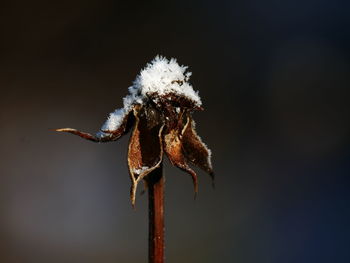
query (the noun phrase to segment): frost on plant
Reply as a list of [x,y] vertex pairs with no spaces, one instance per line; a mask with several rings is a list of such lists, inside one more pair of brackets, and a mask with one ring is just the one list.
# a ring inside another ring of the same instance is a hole
[[179,65],[175,59],[167,59],[158,55],[154,60],[145,67],[136,78],[129,90],[129,94],[123,100],[123,108],[118,109],[111,113],[99,132],[95,136],[88,133],[82,132],[69,128],[57,129],[57,131],[71,133],[95,142],[102,142],[115,141],[131,129],[133,129],[128,149],[128,161],[129,171],[132,183],[131,192],[131,201],[134,206],[137,184],[142,180],[152,171],[160,166],[165,152],[172,164],[185,171],[191,175],[194,184],[195,192],[197,192],[197,174],[187,165],[190,163],[202,169],[213,177],[211,161],[211,152],[196,133],[194,122],[191,115],[194,110],[202,110],[202,103],[198,94],[188,81],[192,73],[186,72],[187,67]]

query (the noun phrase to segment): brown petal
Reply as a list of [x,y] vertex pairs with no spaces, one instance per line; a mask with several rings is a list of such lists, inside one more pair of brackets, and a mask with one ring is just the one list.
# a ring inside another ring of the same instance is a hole
[[182,144],[178,134],[178,130],[176,129],[171,129],[164,137],[164,147],[168,157],[172,164],[185,171],[191,175],[193,182],[195,194],[196,195],[198,191],[197,175],[196,174],[188,165],[186,162],[185,156],[184,156],[182,148]]
[[116,140],[129,131],[134,121],[133,118],[133,114],[130,113],[125,115],[121,124],[116,130],[112,131],[101,131],[104,133],[104,137],[99,137],[95,135],[91,135],[91,134],[79,131],[75,129],[69,128],[65,128],[57,129],[54,131],[61,132],[66,132],[71,133],[75,135],[77,135],[85,139],[95,142],[105,142],[114,141]]
[[200,137],[197,134],[195,130],[195,123],[189,115],[187,118],[187,122],[182,131],[182,141],[184,152],[188,161],[210,174],[214,187],[214,175],[211,162],[211,152],[208,148],[202,141]]
[[128,151],[128,163],[130,175],[132,183],[130,194],[131,198],[132,205],[135,206],[135,201],[137,186],[140,181],[148,174],[155,169],[161,165],[163,152],[162,145],[162,138],[161,134],[164,126],[161,122],[156,125],[149,126],[148,120],[143,113],[145,109],[141,108],[134,108],[134,114],[136,121],[135,126],[130,139]]

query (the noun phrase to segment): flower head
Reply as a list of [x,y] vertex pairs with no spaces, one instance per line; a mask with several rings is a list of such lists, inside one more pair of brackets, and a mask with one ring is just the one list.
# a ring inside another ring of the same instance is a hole
[[211,175],[213,180],[213,172],[211,162],[211,152],[196,133],[195,128],[195,123],[192,119],[191,113],[196,110],[202,110],[200,97],[188,82],[191,73],[186,71],[187,67],[179,65],[175,59],[168,59],[158,56],[143,69],[129,89],[129,94],[123,100],[124,107],[111,113],[99,132],[95,136],[78,130],[69,128],[56,129],[60,132],[68,132],[95,142],[102,142],[115,141],[132,128],[132,132],[128,149],[128,166],[132,183],[131,190],[131,201],[134,206],[137,186],[140,181],[146,178],[148,174],[161,165],[164,152],[168,157],[171,163],[191,175],[196,193],[198,188],[196,173],[189,167],[189,163],[199,167]]

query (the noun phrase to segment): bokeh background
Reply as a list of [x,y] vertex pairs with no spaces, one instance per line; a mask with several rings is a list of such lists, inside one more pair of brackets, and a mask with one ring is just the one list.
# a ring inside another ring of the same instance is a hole
[[0,10],[0,136],[0,263],[83,263],[147,262],[147,196],[138,196],[136,211],[131,208],[129,197],[130,184],[126,162],[128,135],[111,144],[95,144],[71,135],[52,133],[51,128],[72,127],[91,132],[98,130],[109,112],[122,106],[122,100],[139,70],[157,54],[177,58],[179,63],[191,66],[193,87],[200,92],[206,110],[195,114],[199,134],[213,151],[213,162],[217,177],[215,190],[211,189],[210,177],[198,170],[200,183],[199,195],[195,202],[190,177],[166,163],[166,257],[168,263],[183,262],[350,262],[349,235],[350,107],[349,100],[350,68],[350,36],[349,1],[292,0],[280,1],[239,0],[235,1],[147,1],[140,2],[114,1],[33,1],[15,0],[2,2]]

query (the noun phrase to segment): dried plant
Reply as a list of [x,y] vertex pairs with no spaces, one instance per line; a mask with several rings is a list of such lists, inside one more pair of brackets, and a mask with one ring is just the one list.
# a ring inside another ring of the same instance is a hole
[[198,190],[197,174],[189,167],[189,163],[199,167],[208,173],[214,178],[211,162],[211,152],[196,133],[195,128],[195,123],[192,118],[193,111],[203,110],[201,100],[198,94],[188,82],[191,73],[186,71],[187,67],[181,66],[174,59],[168,60],[163,57],[158,56],[143,69],[129,89],[129,95],[124,98],[124,107],[111,113],[100,131],[95,135],[68,128],[57,129],[56,131],[71,133],[95,142],[104,142],[115,141],[132,128],[132,132],[128,148],[128,166],[132,184],[130,194],[132,205],[135,206],[135,199],[138,182],[144,181],[149,190],[149,207],[150,231],[149,262],[164,262],[164,254],[163,187],[164,181],[162,170],[163,153],[167,155],[172,164],[185,171],[192,177],[195,194]]

